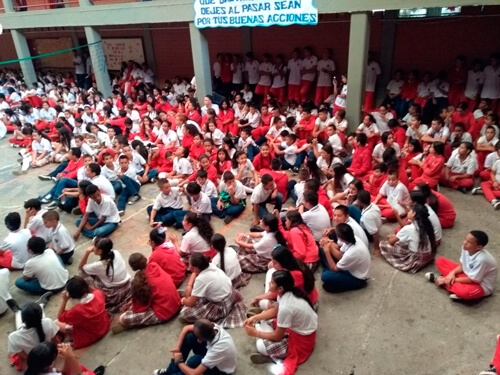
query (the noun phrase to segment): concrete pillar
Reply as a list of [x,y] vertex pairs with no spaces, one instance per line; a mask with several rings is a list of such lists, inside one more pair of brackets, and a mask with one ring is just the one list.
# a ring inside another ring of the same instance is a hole
[[98,31],[93,27],[86,27],[84,28],[91,59],[93,71],[97,85],[98,90],[101,92],[104,98],[111,96],[111,89],[110,80],[105,59],[103,48],[101,43],[101,37]]
[[3,0],[3,4],[5,12],[8,13],[14,12],[13,1],[14,0]]
[[379,60],[382,71],[381,76],[377,85],[375,99],[375,103],[381,103],[386,95],[385,88],[388,82],[392,79],[393,73],[393,59],[396,34],[396,22],[391,22],[391,20],[396,20],[400,10],[395,11],[386,11],[384,17],[385,22],[382,23],[381,44],[383,47],[380,52],[380,60]]
[[243,27],[241,28],[242,36],[242,53],[243,55],[247,53],[252,51],[252,29],[249,27]]
[[[149,67],[155,74],[158,79],[157,72],[155,58],[153,41],[150,28],[149,29],[150,24],[146,24],[145,26],[144,24],[143,34],[143,38],[145,53],[145,61]],[[138,62],[141,63],[143,62]]]
[[[71,35],[72,43],[73,47],[77,47],[81,44],[79,44],[79,40],[76,29],[75,28],[71,28]],[[78,49],[77,51],[79,51]]]
[[192,53],[194,70],[196,81],[197,96],[200,103],[203,103],[204,96],[208,94],[212,94],[212,85],[208,43],[205,36],[200,29],[199,29],[191,22],[189,26]]
[[365,12],[357,12],[351,14],[349,43],[348,66],[348,90],[346,106],[346,113],[349,123],[349,130],[354,131],[362,120],[361,110],[364,99],[364,94],[365,78],[367,63],[367,57],[369,45],[371,13]]
[[38,81],[36,73],[34,67],[33,62],[34,61],[30,59],[31,55],[27,41],[26,37],[21,31],[17,30],[11,30],[10,32],[12,36],[13,42],[16,50],[17,56],[21,61],[19,62],[23,75],[25,83],[29,86],[34,82]]

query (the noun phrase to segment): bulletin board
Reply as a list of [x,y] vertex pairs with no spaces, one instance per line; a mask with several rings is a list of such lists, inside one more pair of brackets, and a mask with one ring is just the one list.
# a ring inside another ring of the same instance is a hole
[[140,64],[142,64],[145,60],[142,38],[102,38],[102,45],[108,70],[120,70],[122,61],[132,60]]
[[[36,50],[37,55],[49,53],[66,49],[70,49],[73,47],[71,37],[65,38],[33,39]],[[73,68],[73,59],[74,57],[72,52],[68,51],[67,53],[55,54],[57,55],[43,57],[39,61],[42,67],[59,68]]]

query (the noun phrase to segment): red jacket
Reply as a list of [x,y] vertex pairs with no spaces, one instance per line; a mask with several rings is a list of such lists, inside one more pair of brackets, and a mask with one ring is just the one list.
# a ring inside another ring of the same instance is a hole
[[324,206],[327,211],[330,218],[331,220],[333,217],[333,209],[330,200],[327,195],[325,191],[321,186],[318,191],[318,202],[323,206]]
[[289,246],[291,252],[293,253],[294,257],[305,263],[314,263],[319,261],[319,250],[312,233],[308,227],[304,225],[300,225],[287,230],[283,227],[282,220],[279,220],[279,230],[283,235]]
[[72,179],[76,179],[77,175],[78,169],[83,166],[83,160],[84,159],[80,158],[76,161],[72,161],[74,160],[69,161],[69,162],[66,168],[61,172],[63,176],[64,177]]
[[356,148],[353,154],[351,166],[348,169],[349,172],[357,178],[363,177],[366,173],[370,171],[371,167],[371,161],[372,157],[370,148],[367,146],[361,146]]
[[186,275],[186,265],[181,261],[180,257],[173,247],[171,247],[166,243],[165,243],[156,247],[151,254],[148,261],[151,263],[155,263],[164,271],[171,276],[174,283],[177,287],[181,285]]
[[402,127],[398,125],[397,127],[391,130],[394,140],[400,147],[402,150],[406,141],[406,131]]
[[309,120],[307,120],[303,118],[300,120],[298,125],[303,127],[297,129],[296,132],[298,138],[304,140],[308,139],[306,138],[310,136],[311,136],[315,126],[315,118],[314,116],[310,116]]
[[109,120],[109,124],[113,126],[117,126],[121,129],[122,133],[125,133],[125,128],[126,128],[125,124],[125,120],[129,117],[126,116],[124,117],[119,117],[112,119]]
[[283,202],[285,202],[287,198],[288,190],[288,184],[289,180],[288,175],[284,172],[276,171],[269,169],[263,169],[261,170],[260,171],[260,175],[268,174],[272,176],[276,184],[278,192],[282,194],[283,196]]
[[[217,187],[218,185],[218,177],[217,170],[214,165],[209,165],[206,171],[207,171],[207,179],[212,181]],[[198,170],[194,171],[194,173],[189,176],[188,181],[195,181],[196,179],[196,175]]]
[[270,169],[271,167],[272,156],[270,153],[267,158],[263,158],[261,153],[260,153],[255,156],[253,161],[253,165],[257,171],[261,171],[263,169]]

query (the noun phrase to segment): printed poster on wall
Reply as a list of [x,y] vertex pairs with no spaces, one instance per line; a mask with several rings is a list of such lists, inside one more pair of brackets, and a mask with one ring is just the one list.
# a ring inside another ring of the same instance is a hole
[[301,25],[316,25],[318,22],[318,9],[313,5],[314,0],[194,0],[195,16],[194,22],[197,28],[246,27],[280,25],[278,26]]
[[120,70],[122,60],[126,62],[132,60],[140,64],[141,64],[145,61],[144,54],[143,43],[142,38],[102,38],[102,45],[104,52],[106,63],[109,70]]

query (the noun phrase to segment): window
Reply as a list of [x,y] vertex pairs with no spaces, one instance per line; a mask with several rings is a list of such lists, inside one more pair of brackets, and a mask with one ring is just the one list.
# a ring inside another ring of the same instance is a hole
[[412,8],[410,9],[403,9],[399,10],[399,18],[417,18],[426,17],[427,15],[427,9],[425,8]]
[[441,8],[441,16],[450,16],[457,15],[461,13],[461,7],[459,6],[455,6],[457,7],[445,7]]
[[461,14],[461,9],[460,5],[455,7],[430,8],[415,8],[403,9],[399,10],[399,18],[421,18],[429,17],[452,16]]

